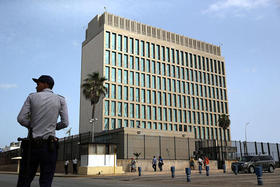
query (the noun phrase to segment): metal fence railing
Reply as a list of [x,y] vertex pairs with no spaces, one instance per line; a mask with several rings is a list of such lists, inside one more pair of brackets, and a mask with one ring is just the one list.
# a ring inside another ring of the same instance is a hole
[[[280,161],[280,145],[277,143],[251,142],[233,141],[202,140],[194,139],[190,138],[151,136],[140,134],[133,135],[129,134],[113,133],[104,133],[103,135],[99,135],[94,138],[95,143],[111,143],[117,145],[117,155],[119,159],[128,159],[135,157],[134,153],[141,153],[138,159],[150,159],[154,156],[161,156],[165,159],[177,160],[180,159],[189,159],[196,152],[203,150],[207,150],[212,159],[221,160],[234,160],[246,155],[253,155],[264,154],[271,155],[277,163]],[[58,160],[71,160],[74,158],[80,158],[80,145],[92,142],[92,133],[84,133],[66,137],[59,139]],[[20,149],[0,153],[0,165],[12,163],[16,162],[10,159],[20,155]]]

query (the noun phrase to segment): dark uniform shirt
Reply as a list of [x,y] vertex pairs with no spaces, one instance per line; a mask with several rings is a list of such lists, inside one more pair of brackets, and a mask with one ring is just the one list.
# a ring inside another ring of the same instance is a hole
[[[40,92],[30,94],[27,98],[17,118],[18,122],[23,126],[27,127],[27,128],[31,127],[33,131],[33,138],[40,137],[46,139],[50,136],[55,136],[55,130],[59,130],[67,127],[69,123],[68,120],[68,114],[67,105],[65,99],[61,96],[53,93],[52,90],[47,88]],[[57,122],[58,116],[60,116],[61,120],[60,122]]]

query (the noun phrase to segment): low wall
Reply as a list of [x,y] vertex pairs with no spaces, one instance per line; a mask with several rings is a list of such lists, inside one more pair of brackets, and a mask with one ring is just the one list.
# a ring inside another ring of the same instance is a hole
[[[171,165],[172,166],[175,166],[175,169],[178,170],[186,170],[184,169],[190,167],[189,162],[189,160],[164,160],[163,170],[170,170]],[[142,169],[142,171],[153,171],[152,164],[152,159],[150,160],[136,160],[136,167],[141,167]],[[122,166],[124,171],[126,172],[130,172],[130,166],[131,160],[129,159],[118,159],[117,161],[117,165],[120,166]],[[209,165],[210,167],[210,169],[218,169],[218,165],[216,160],[211,160]],[[198,163],[199,162],[195,161],[195,169],[198,169]],[[158,170],[158,165],[157,168]]]

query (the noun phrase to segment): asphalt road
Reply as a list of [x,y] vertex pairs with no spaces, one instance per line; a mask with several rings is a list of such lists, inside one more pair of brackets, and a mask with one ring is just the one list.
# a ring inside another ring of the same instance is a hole
[[[172,179],[168,174],[160,175],[146,175],[139,177],[134,175],[112,176],[103,176],[85,177],[81,177],[63,176],[55,177],[53,183],[52,187],[87,187],[91,186],[98,187],[126,187],[130,186],[137,187],[151,187],[149,186],[162,187],[173,186],[178,187],[182,186],[199,187],[237,187],[241,186],[248,187],[257,187],[257,179],[255,174],[238,174],[240,175],[216,173],[209,176],[195,174],[191,176],[192,181],[188,183],[185,175],[178,175]],[[279,169],[272,173],[264,173],[263,177],[264,187],[280,187],[280,171]],[[0,187],[12,187],[16,186],[17,175],[13,174],[0,174]],[[39,185],[37,176],[32,183],[31,187],[38,187]]]

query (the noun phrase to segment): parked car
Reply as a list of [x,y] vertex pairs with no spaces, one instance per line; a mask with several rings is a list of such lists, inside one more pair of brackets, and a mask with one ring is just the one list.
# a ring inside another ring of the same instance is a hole
[[242,171],[250,173],[254,173],[255,171],[255,167],[258,166],[262,166],[263,171],[274,172],[275,166],[275,162],[272,156],[266,155],[259,155],[257,156],[245,156],[241,157],[240,161],[232,163],[231,167],[233,172],[234,172],[234,165],[237,165],[238,169],[238,172]]

